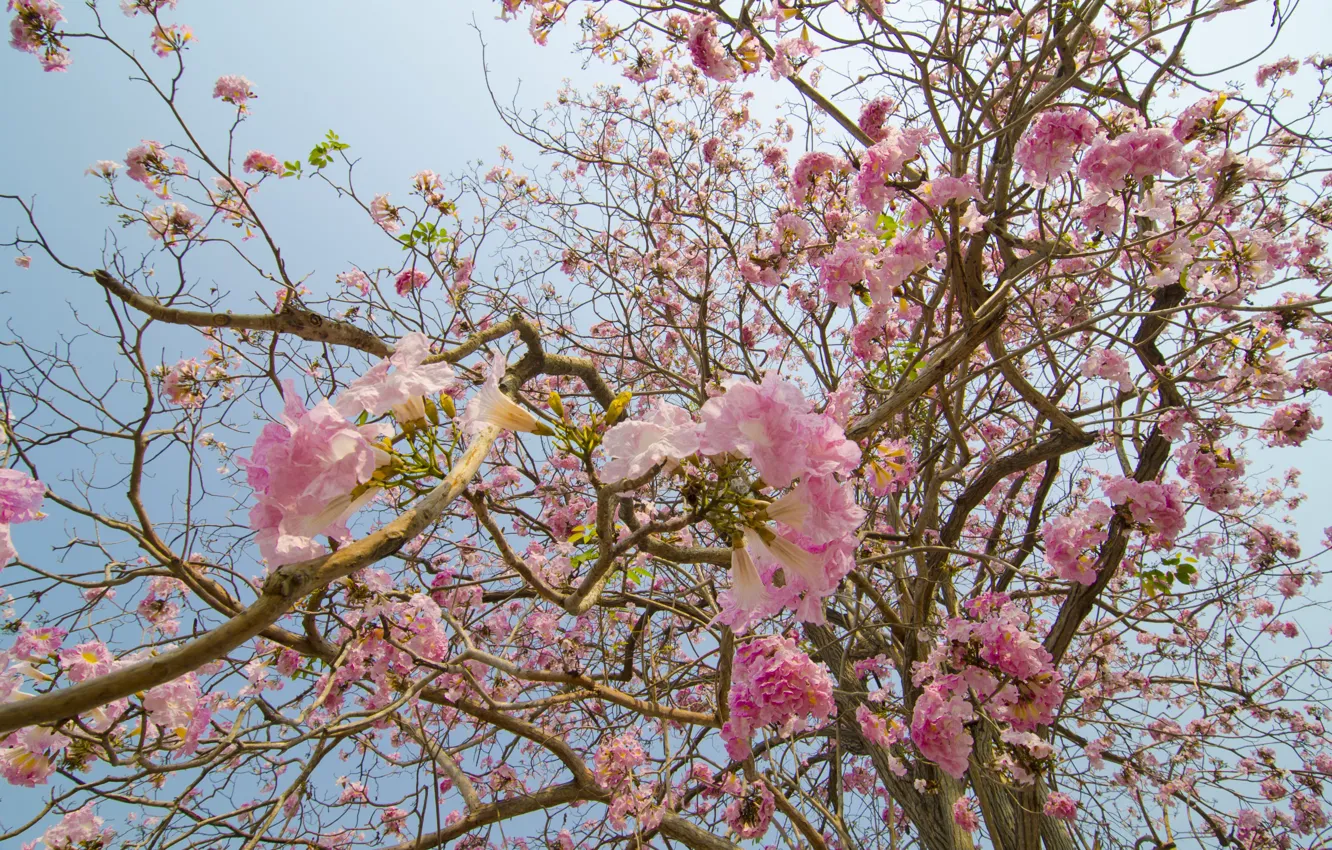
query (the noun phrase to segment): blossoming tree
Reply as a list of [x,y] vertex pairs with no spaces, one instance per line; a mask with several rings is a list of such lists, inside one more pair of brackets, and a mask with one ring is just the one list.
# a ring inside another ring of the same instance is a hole
[[[18,287],[35,274],[70,274],[84,287],[86,338],[58,347],[6,341],[0,476],[0,584],[7,592],[0,670],[0,774],[8,783],[0,843],[56,850],[115,848],[735,847],[883,848],[1326,847],[1328,838],[1327,623],[1318,618],[1321,543],[1300,547],[1290,515],[1301,501],[1296,474],[1266,479],[1259,466],[1307,455],[1332,378],[1328,57],[1265,59],[1254,82],[1223,83],[1196,64],[1211,18],[1252,12],[1247,0],[634,0],[501,0],[498,16],[526,21],[536,43],[567,27],[609,82],[585,92],[565,87],[542,112],[502,111],[531,169],[506,151],[489,172],[417,173],[410,186],[355,188],[347,141],[330,132],[304,159],[264,151],[259,86],[238,75],[216,80],[213,105],[236,119],[218,139],[185,125],[178,84],[197,45],[175,0],[135,0],[63,10],[54,0],[10,0],[12,44],[52,72],[121,61],[178,127],[89,169],[126,232],[81,266],[25,199],[7,196]],[[301,179],[318,181],[383,237],[384,252],[301,279],[287,268],[266,202]],[[224,292],[198,282],[215,263],[239,261],[252,280]],[[1303,18],[1267,0],[1275,31]]]

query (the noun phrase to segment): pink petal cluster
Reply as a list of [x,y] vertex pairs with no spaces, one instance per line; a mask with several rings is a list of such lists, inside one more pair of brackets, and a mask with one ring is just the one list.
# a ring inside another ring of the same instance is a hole
[[896,107],[896,101],[888,97],[881,97],[870,100],[863,105],[858,116],[857,125],[874,143],[880,141],[888,134],[884,124],[888,117]]
[[913,712],[911,727],[911,740],[924,757],[938,765],[944,772],[960,780],[967,770],[968,760],[974,741],[965,725],[976,717],[971,703],[959,694],[948,694],[932,686],[925,689],[916,702]]
[[740,839],[757,839],[763,837],[768,831],[775,808],[775,799],[765,783],[761,780],[751,784],[747,783],[736,791],[736,798],[729,803],[723,813],[724,820]]
[[164,148],[157,142],[150,140],[144,140],[141,145],[130,149],[126,154],[127,176],[131,179],[141,183],[160,197],[167,200],[170,196],[167,180],[173,176],[183,176],[188,174],[188,167],[181,157],[169,157]]
[[192,29],[186,25],[174,24],[164,26],[159,23],[154,26],[151,35],[151,49],[153,53],[160,57],[164,58],[184,48],[187,44],[195,39]]
[[811,475],[803,478],[793,490],[769,506],[767,513],[768,517],[801,532],[815,546],[852,536],[866,517],[865,511],[855,501],[854,491],[830,475]]
[[825,174],[840,173],[848,167],[846,161],[839,157],[825,152],[809,152],[800,157],[792,173],[789,188],[790,197],[797,204],[807,203],[811,197],[811,193],[818,190],[818,178]]
[[694,66],[707,77],[720,82],[730,82],[737,79],[741,70],[739,64],[728,54],[716,35],[716,20],[709,15],[703,14],[694,18],[687,39],[687,46]]
[[1113,515],[1112,509],[1103,502],[1095,501],[1084,508],[1066,515],[1053,518],[1043,523],[1042,532],[1046,563],[1055,569],[1057,575],[1061,578],[1089,586],[1096,581],[1096,559],[1088,555],[1088,551],[1104,542],[1107,537],[1107,525]]
[[613,790],[632,781],[638,768],[646,763],[647,757],[642,747],[637,730],[629,730],[608,740],[596,751],[594,758],[594,775],[598,783],[605,789]]
[[1092,145],[1083,157],[1078,172],[1092,194],[1117,192],[1124,188],[1126,180],[1140,181],[1166,173],[1181,177],[1185,171],[1184,147],[1169,130],[1161,128],[1149,128],[1126,133],[1113,140],[1103,139]]
[[68,52],[57,35],[57,27],[64,18],[60,4],[54,0],[9,0],[8,9],[15,12],[15,17],[10,21],[11,47],[21,51],[37,55],[45,71],[65,71],[70,63]]
[[976,811],[976,801],[972,797],[965,796],[957,798],[952,808],[952,815],[954,823],[960,829],[968,833],[976,831],[980,825],[980,821]]
[[372,220],[388,233],[393,233],[401,229],[402,225],[399,209],[388,202],[388,194],[378,194],[372,200],[369,209]]
[[67,678],[75,683],[107,674],[114,666],[114,659],[106,645],[99,641],[90,641],[60,652],[59,656],[60,664]]
[[1043,112],[1033,121],[1020,141],[1014,153],[1014,162],[1023,168],[1027,181],[1037,187],[1043,187],[1067,173],[1072,167],[1076,154],[1095,139],[1098,128],[1096,120],[1085,110],[1062,108]]
[[353,269],[349,271],[337,274],[335,278],[344,288],[357,291],[363,296],[368,295],[372,287],[372,283],[369,277],[360,269]]
[[424,395],[436,395],[453,387],[456,382],[452,366],[445,362],[426,364],[422,362],[430,356],[430,341],[423,333],[413,332],[401,338],[390,358],[382,359],[348,386],[338,398],[334,405],[338,412],[349,419],[354,419],[363,412],[378,418],[391,410],[400,423],[415,422],[425,419]]
[[57,653],[67,632],[57,627],[42,627],[42,628],[26,630],[20,634],[12,649],[13,654],[20,659],[29,660],[43,660]]
[[1266,433],[1265,438],[1268,444],[1275,447],[1302,445],[1312,433],[1322,427],[1323,419],[1313,413],[1312,407],[1306,403],[1295,403],[1278,408],[1261,426]]
[[1191,440],[1179,449],[1176,459],[1179,474],[1192,485],[1206,508],[1215,511],[1232,510],[1241,504],[1243,493],[1241,481],[1246,467],[1245,461],[1236,457],[1230,449],[1204,444],[1196,440]]
[[1094,347],[1089,350],[1081,368],[1081,373],[1088,377],[1100,377],[1116,383],[1121,392],[1131,392],[1134,386],[1131,376],[1128,360],[1122,355],[1115,351],[1098,347]]
[[881,213],[885,206],[897,193],[896,189],[887,185],[900,173],[905,165],[919,156],[921,148],[931,140],[933,134],[925,128],[909,128],[902,130],[895,127],[887,127],[880,132],[880,140],[864,153],[855,186],[857,200],[864,207],[874,213]]
[[178,752],[188,755],[197,749],[200,736],[207,730],[212,713],[209,701],[203,698],[200,685],[195,674],[191,673],[151,689],[144,695],[142,702],[151,722],[166,732],[174,733],[179,740]]
[[794,639],[769,636],[749,641],[736,650],[733,667],[733,678],[728,700],[730,718],[722,729],[722,736],[731,758],[742,759],[750,753],[749,740],[756,729],[771,725],[778,726],[779,734],[786,735],[805,730],[810,716],[822,723],[835,712],[832,681],[825,669],[799,650]]
[[1051,792],[1047,797],[1043,809],[1044,815],[1069,822],[1075,821],[1077,817],[1077,803],[1067,795],[1059,792]]
[[182,359],[175,364],[163,378],[160,394],[173,404],[185,408],[196,408],[201,406],[205,399],[198,382],[200,365],[196,359]]
[[0,775],[10,784],[25,787],[33,787],[45,783],[48,777],[56,770],[56,761],[60,754],[73,740],[69,737],[42,726],[29,726],[11,734],[0,742]]
[[663,402],[658,405],[642,420],[626,420],[607,430],[603,438],[602,446],[611,458],[600,470],[600,478],[608,483],[637,478],[645,474],[656,464],[669,460],[668,467],[699,451],[700,443],[697,425],[687,411],[675,405]]
[[133,17],[141,13],[152,15],[165,8],[175,9],[177,4],[178,0],[121,0],[121,9],[127,17]]
[[168,245],[180,239],[190,239],[203,220],[201,216],[188,209],[185,205],[177,202],[170,202],[156,208],[148,213],[146,220],[149,228],[150,237],[155,241],[160,241]]
[[40,517],[40,510],[46,490],[45,485],[20,470],[0,467],[0,570],[19,555],[13,546],[9,526],[13,523],[29,522]]
[[429,276],[424,272],[414,267],[400,272],[395,279],[395,290],[399,296],[405,296],[413,291],[424,288],[429,283]]
[[46,846],[46,850],[97,850],[110,846],[116,830],[103,827],[103,819],[96,815],[93,804],[87,804],[81,808],[65,815],[59,823],[45,831],[41,839]]
[[360,505],[352,499],[352,490],[371,480],[376,469],[388,458],[373,442],[385,432],[377,425],[355,427],[325,399],[308,412],[290,380],[283,384],[285,405],[281,421],[266,424],[248,458],[239,461],[246,470],[248,483],[258,496],[249,518],[262,554],[272,567],[322,555],[324,548],[312,538],[321,533],[343,541],[351,537],[345,522]]
[[213,97],[238,106],[242,112],[247,110],[246,101],[256,96],[251,88],[252,84],[249,80],[242,76],[236,75],[225,75],[218,78],[215,83]]
[[259,150],[250,150],[243,162],[243,170],[248,173],[266,173],[281,176],[283,172],[283,166],[277,157]]
[[1274,83],[1286,76],[1296,73],[1300,66],[1299,61],[1287,56],[1273,63],[1260,66],[1255,77],[1256,86],[1263,87],[1270,82]]
[[1154,539],[1163,545],[1172,545],[1176,536],[1185,529],[1185,506],[1180,486],[1173,482],[1163,484],[1154,481],[1140,482],[1125,476],[1103,483],[1102,490],[1114,505],[1128,507],[1133,520],[1154,535]]
[[735,453],[748,457],[769,487],[786,488],[799,475],[849,474],[859,463],[859,448],[846,438],[840,425],[830,417],[812,412],[809,403],[797,386],[774,372],[767,372],[761,385],[745,379],[733,379],[725,383],[725,394],[708,400],[700,411],[699,445],[702,452],[709,455]]

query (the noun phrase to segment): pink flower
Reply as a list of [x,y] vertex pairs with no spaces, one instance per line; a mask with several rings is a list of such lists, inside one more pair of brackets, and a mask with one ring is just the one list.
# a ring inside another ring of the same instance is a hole
[[723,816],[728,826],[742,839],[757,839],[763,837],[768,831],[775,808],[775,799],[762,780],[745,785],[736,791],[736,798],[729,803],[724,811]]
[[[159,143],[145,139],[141,145],[131,149],[126,153],[127,177],[141,183],[163,199],[171,197],[166,180],[173,176],[183,176],[188,174],[188,167],[181,157],[170,157]],[[98,167],[102,168],[104,164],[99,162]],[[107,173],[103,167],[102,174]]]
[[63,638],[68,634],[65,630],[55,627],[44,627],[33,630],[25,630],[15,642],[12,651],[18,658],[26,660],[42,660],[54,655],[61,647]]
[[1232,510],[1240,505],[1243,492],[1241,481],[1246,465],[1243,459],[1237,458],[1228,448],[1202,444],[1195,439],[1182,446],[1176,457],[1178,473],[1191,483],[1206,507],[1214,511]]
[[121,8],[126,16],[133,17],[141,13],[152,15],[164,8],[176,9],[178,0],[121,0]]
[[1090,378],[1094,377],[1103,378],[1119,385],[1119,392],[1133,392],[1133,378],[1129,373],[1129,363],[1121,353],[1104,348],[1092,348],[1087,354],[1087,359],[1082,361],[1082,374]]
[[168,245],[181,238],[189,240],[202,222],[202,217],[191,211],[182,204],[175,202],[171,202],[160,206],[148,213],[147,218],[151,238],[155,241],[160,241]]
[[825,152],[810,152],[803,155],[797,162],[792,174],[789,189],[791,200],[798,204],[809,202],[811,192],[816,190],[818,178],[822,175],[840,173],[848,167],[847,163],[841,158]]
[[831,476],[810,475],[806,477],[790,492],[768,506],[766,512],[769,519],[780,522],[803,533],[816,545],[851,536],[865,519],[865,511],[856,504],[854,490]]
[[163,379],[160,394],[175,405],[186,408],[196,408],[201,406],[205,399],[198,381],[200,364],[194,359],[183,359],[169,370]]
[[915,474],[915,464],[909,443],[903,439],[883,442],[872,454],[868,469],[868,482],[870,491],[876,496],[882,496],[902,490]]
[[1077,817],[1077,804],[1068,796],[1059,792],[1050,792],[1043,807],[1043,813],[1047,816],[1069,822],[1075,821]]
[[11,784],[26,787],[34,787],[45,782],[55,769],[55,759],[72,742],[71,738],[41,726],[28,726],[4,739],[5,746],[0,747],[0,774]]
[[749,550],[741,538],[732,547],[731,572],[732,587],[730,593],[732,601],[741,612],[752,614],[762,609],[768,603],[768,594]]
[[1295,403],[1278,408],[1261,426],[1266,433],[1264,438],[1268,444],[1275,447],[1284,446],[1299,446],[1309,437],[1312,432],[1321,428],[1324,420],[1313,413],[1311,405],[1304,403]]
[[1091,193],[1114,193],[1124,188],[1126,180],[1141,181],[1147,177],[1154,177],[1166,172],[1179,176],[1185,172],[1184,147],[1171,132],[1162,128],[1150,128],[1127,133],[1111,141],[1102,139],[1087,150],[1079,167],[1079,176],[1086,182]]
[[415,332],[402,337],[390,357],[380,361],[346,388],[335,403],[337,411],[351,420],[366,411],[371,417],[379,417],[391,410],[398,423],[418,422],[427,418],[423,397],[446,391],[455,384],[454,369],[446,362],[430,364],[423,363],[430,355],[430,341],[423,333]]
[[142,702],[151,722],[162,729],[175,734],[179,741],[179,751],[184,754],[192,753],[197,747],[200,735],[206,730],[212,715],[209,701],[201,698],[201,688],[195,675],[191,673],[151,689],[144,695]]
[[1301,65],[1298,61],[1290,57],[1284,57],[1276,62],[1260,66],[1255,78],[1256,85],[1262,87],[1271,82],[1275,83],[1286,76],[1296,73]]
[[480,389],[469,402],[459,423],[466,434],[475,435],[486,425],[493,425],[509,431],[534,433],[550,435],[550,431],[544,424],[538,423],[533,415],[510,399],[498,386],[508,367],[503,354],[496,354],[492,360],[487,378]]
[[15,257],[14,262],[18,268],[26,269],[30,268],[31,262],[31,257],[27,255],[22,255]]
[[745,643],[735,651],[732,686],[729,695],[730,719],[722,728],[722,737],[732,758],[743,758],[749,751],[748,741],[755,730],[770,725],[778,726],[779,734],[789,735],[807,728],[810,715],[823,722],[836,711],[832,695],[833,684],[825,669],[799,650],[793,638],[763,637]]
[[857,202],[873,213],[882,212],[887,202],[897,195],[897,190],[887,185],[901,172],[905,165],[918,157],[922,147],[930,141],[932,134],[924,128],[910,128],[903,130],[893,127],[887,127],[880,132],[880,140],[864,153],[855,186]]
[[111,672],[114,660],[108,648],[99,641],[91,641],[60,652],[61,665],[67,677],[73,682],[79,682]]
[[1061,108],[1043,112],[1031,123],[1014,152],[1014,162],[1022,167],[1027,181],[1037,187],[1044,187],[1070,170],[1077,152],[1094,140],[1098,127],[1096,120],[1088,113],[1080,109]]
[[339,540],[351,539],[345,521],[375,495],[373,487],[356,492],[388,458],[372,441],[386,432],[377,425],[354,426],[325,399],[307,412],[291,381],[283,382],[285,405],[282,421],[266,424],[248,459],[239,460],[258,499],[250,514],[250,527],[258,532],[255,540],[272,567],[322,555],[324,548],[312,539],[322,533]]
[[251,150],[243,162],[243,168],[245,172],[254,173],[266,173],[281,176],[283,172],[283,166],[276,156],[257,150]]
[[638,768],[647,762],[647,757],[641,745],[639,734],[635,728],[607,740],[597,751],[594,756],[594,775],[598,783],[605,789],[613,790],[632,781]]
[[880,747],[888,747],[902,739],[902,731],[900,725],[895,722],[891,723],[887,720],[872,712],[867,706],[862,704],[856,709],[856,719],[866,740]]
[[819,263],[820,281],[830,302],[835,305],[845,307],[852,303],[853,287],[863,284],[867,280],[870,257],[868,253],[869,246],[866,240],[856,239],[842,239],[828,256]]
[[412,291],[424,288],[429,281],[429,276],[424,272],[415,268],[403,270],[395,279],[395,290],[399,296],[406,296]]
[[96,850],[110,846],[116,831],[110,828],[103,828],[103,820],[95,814],[94,806],[90,803],[75,811],[65,815],[59,823],[48,829],[41,838],[48,850]]
[[887,97],[880,97],[867,102],[862,106],[857,123],[859,128],[874,142],[882,140],[886,134],[884,123],[896,106],[896,101]]
[[213,97],[238,106],[241,112],[247,111],[246,102],[256,96],[251,89],[252,83],[242,76],[234,75],[224,75],[215,82]]
[[369,294],[372,287],[372,282],[366,274],[359,269],[352,269],[351,271],[339,273],[334,278],[345,288],[357,291],[364,296]]
[[154,25],[151,35],[151,51],[159,57],[166,58],[169,54],[181,51],[187,44],[195,39],[192,29],[187,26],[176,24],[164,26],[159,23]]
[[1134,521],[1153,534],[1164,545],[1172,544],[1175,538],[1185,528],[1185,510],[1179,485],[1174,483],[1138,482],[1132,479],[1122,477],[1103,484],[1103,491],[1113,504],[1128,506]]
[[40,518],[40,509],[46,490],[45,485],[18,469],[0,468],[0,569],[19,555],[13,547],[9,529],[9,524],[27,522]]
[[698,427],[688,412],[674,405],[662,401],[643,420],[626,420],[607,430],[601,444],[612,459],[602,466],[599,474],[603,481],[610,483],[637,478],[645,474],[656,464],[666,460],[668,468],[699,450]]
[[65,71],[70,63],[67,49],[60,39],[57,28],[64,18],[60,4],[51,0],[10,0],[7,7],[16,13],[10,24],[11,46],[18,50],[37,55],[45,71]]
[[954,803],[952,809],[953,822],[963,831],[969,833],[976,831],[980,825],[979,818],[975,810],[975,800],[970,797],[959,797]]
[[1045,522],[1042,529],[1046,563],[1053,567],[1060,578],[1090,586],[1094,583],[1097,575],[1095,558],[1088,556],[1086,552],[1104,542],[1108,533],[1106,527],[1114,512],[1103,502],[1095,501],[1083,509],[1061,517],[1055,517]]
[[85,170],[85,175],[99,176],[105,178],[112,178],[121,166],[117,162],[106,160],[99,160],[92,166]]
[[402,223],[399,209],[389,203],[387,194],[378,194],[373,199],[369,207],[371,217],[382,229],[391,234],[401,229]]
[[727,54],[716,35],[716,20],[705,13],[694,18],[687,40],[687,46],[694,65],[703,75],[720,82],[729,82],[737,79],[740,72],[740,65]]
[[937,686],[929,686],[919,697],[914,708],[911,726],[911,740],[924,757],[934,762],[949,775],[960,780],[967,770],[973,739],[964,725],[975,717],[971,704],[959,695],[943,696]]

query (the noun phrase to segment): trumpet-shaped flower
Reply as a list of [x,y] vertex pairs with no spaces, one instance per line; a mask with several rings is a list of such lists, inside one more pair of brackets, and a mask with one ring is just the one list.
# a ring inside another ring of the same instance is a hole
[[612,459],[601,468],[600,476],[604,482],[615,482],[642,476],[656,464],[668,459],[670,466],[699,450],[698,426],[686,410],[668,403],[662,403],[641,420],[626,420],[605,431],[602,444]]
[[334,406],[345,417],[354,418],[363,411],[376,418],[391,410],[399,423],[416,422],[424,419],[426,415],[423,397],[445,391],[455,382],[454,372],[449,363],[423,364],[430,353],[430,342],[423,333],[415,332],[402,337],[391,357],[381,360],[349,385],[339,397]]
[[738,541],[732,547],[731,573],[732,583],[731,594],[737,607],[744,611],[753,612],[760,608],[767,602],[768,594],[751,555],[744,542]]
[[373,490],[354,493],[360,485],[366,484],[389,457],[372,442],[386,432],[380,425],[354,426],[325,399],[307,412],[291,381],[284,382],[285,409],[281,422],[266,424],[248,460],[240,460],[259,499],[250,512],[250,524],[263,555],[273,566],[319,556],[324,549],[311,538],[322,533],[338,540],[351,537],[344,522],[373,496]]
[[465,410],[461,420],[465,433],[476,434],[484,425],[492,425],[511,431],[549,434],[549,430],[538,422],[532,414],[511,400],[498,386],[507,368],[504,355],[498,354],[492,359],[488,376],[480,389],[473,397]]
[[40,509],[45,493],[45,485],[17,469],[0,468],[0,569],[17,557],[17,551],[13,548],[9,528],[9,524],[31,521],[40,517]]

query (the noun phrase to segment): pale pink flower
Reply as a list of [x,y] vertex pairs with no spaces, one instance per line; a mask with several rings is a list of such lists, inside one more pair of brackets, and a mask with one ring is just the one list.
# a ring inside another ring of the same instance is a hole
[[687,46],[694,65],[703,75],[720,82],[729,82],[737,79],[741,71],[739,63],[729,56],[716,35],[716,20],[709,15],[703,14],[694,18],[687,40]]
[[18,268],[26,269],[30,268],[31,262],[31,257],[27,255],[22,255],[15,257],[14,262]]
[[175,10],[178,0],[121,0],[120,6],[126,16],[133,17],[141,13],[152,15],[166,8]]
[[149,212],[146,219],[152,239],[168,245],[179,239],[190,239],[204,219],[178,202],[169,202]]
[[92,166],[85,170],[85,175],[97,176],[105,178],[112,178],[121,166],[117,162],[106,160],[99,160]]
[[823,175],[841,173],[849,167],[846,161],[832,154],[821,152],[810,152],[801,156],[793,170],[789,188],[790,197],[797,205],[810,201],[811,193],[818,189],[819,178]]
[[1030,125],[1020,141],[1014,153],[1014,162],[1023,168],[1025,179],[1034,186],[1043,188],[1072,169],[1075,156],[1096,137],[1098,126],[1096,120],[1087,112],[1080,109],[1060,108],[1041,113]]
[[425,287],[429,281],[429,276],[424,272],[414,267],[400,272],[395,279],[395,290],[399,296],[406,296],[411,292]]
[[493,425],[508,431],[550,434],[549,429],[538,422],[533,415],[510,399],[499,387],[499,383],[508,368],[503,354],[497,354],[492,358],[487,379],[468,404],[460,421],[465,433],[474,435],[487,425]]
[[770,725],[777,725],[779,733],[785,736],[808,728],[810,715],[821,723],[835,712],[832,681],[826,670],[798,649],[793,638],[763,637],[742,644],[735,652],[732,686],[729,695],[730,718],[722,730],[722,737],[732,758],[745,758],[749,752],[749,740],[755,730]]
[[1068,796],[1059,792],[1050,792],[1047,797],[1043,809],[1045,815],[1053,818],[1069,822],[1075,821],[1077,817],[1077,804]]
[[250,527],[258,532],[256,541],[271,567],[319,556],[324,548],[312,539],[321,534],[345,541],[351,538],[344,522],[375,495],[374,487],[354,492],[371,480],[376,469],[388,460],[387,454],[373,443],[387,432],[378,425],[354,426],[325,399],[307,412],[290,379],[283,384],[285,406],[281,421],[266,424],[248,458],[239,460],[258,499],[250,513]]
[[116,830],[103,827],[103,819],[96,816],[94,807],[91,803],[65,815],[59,823],[48,829],[41,838],[48,850],[97,850],[110,846]]
[[336,410],[351,420],[366,411],[371,417],[379,417],[391,410],[399,423],[416,422],[426,419],[424,396],[445,392],[455,384],[454,369],[446,362],[430,364],[423,363],[430,355],[430,341],[423,333],[415,332],[402,337],[390,358],[381,360],[346,388],[335,403]]
[[0,747],[0,773],[10,784],[26,787],[34,787],[45,782],[55,770],[55,762],[59,755],[73,740],[69,737],[41,726],[30,726],[22,729],[5,739],[6,746]]
[[858,127],[874,142],[882,140],[886,134],[884,123],[896,106],[896,101],[887,97],[880,97],[867,102],[862,106],[857,123]]
[[243,162],[243,168],[245,172],[254,173],[254,172],[272,174],[280,177],[283,173],[283,166],[276,156],[257,150],[251,150]]
[[637,478],[645,474],[656,464],[667,461],[667,468],[673,468],[677,462],[699,451],[698,426],[687,411],[675,405],[661,402],[642,420],[626,420],[607,430],[601,444],[612,459],[602,466],[599,474],[603,481],[610,483]]
[[1273,63],[1260,66],[1255,78],[1256,86],[1263,87],[1270,82],[1274,83],[1286,76],[1296,73],[1301,65],[1297,60],[1287,56]]
[[1103,502],[1095,501],[1083,509],[1064,516],[1055,517],[1043,523],[1042,532],[1046,563],[1054,568],[1060,578],[1077,582],[1084,585],[1094,584],[1096,577],[1096,559],[1088,554],[1089,550],[1103,543],[1107,537],[1107,525],[1114,512]]
[[1312,432],[1321,428],[1324,420],[1313,413],[1312,407],[1306,403],[1295,403],[1278,408],[1260,427],[1265,431],[1264,439],[1270,446],[1299,446],[1305,442]]
[[975,799],[967,796],[957,798],[952,807],[952,815],[954,823],[963,831],[969,833],[976,831],[980,825],[979,818],[975,810]]
[[36,55],[45,71],[65,71],[70,63],[68,51],[58,35],[58,24],[64,20],[60,4],[51,0],[10,0],[7,7],[16,14],[10,23],[11,48]]
[[919,697],[914,708],[911,726],[911,740],[924,757],[934,762],[948,775],[960,780],[967,770],[973,739],[964,724],[974,719],[975,715],[971,704],[959,695],[945,695],[935,686],[929,686]]
[[12,648],[14,655],[21,659],[28,660],[43,660],[58,652],[61,647],[63,638],[67,635],[66,631],[57,627],[43,627],[22,632]]
[[62,669],[71,682],[78,682],[104,675],[112,670],[114,660],[108,648],[101,641],[90,641],[62,651],[59,656]]
[[388,233],[394,233],[401,229],[403,224],[399,208],[389,203],[387,194],[378,194],[373,198],[369,207],[370,215],[375,222]]
[[1172,544],[1175,538],[1185,528],[1185,507],[1179,485],[1173,482],[1162,484],[1154,481],[1140,482],[1130,478],[1122,477],[1103,483],[1102,490],[1113,504],[1127,506],[1134,521],[1153,534],[1164,545]]
[[1100,377],[1116,383],[1121,392],[1131,392],[1134,386],[1130,372],[1128,360],[1122,355],[1112,350],[1094,347],[1089,350],[1081,368],[1081,373],[1088,377]]
[[932,134],[924,128],[908,128],[904,130],[894,127],[885,127],[879,132],[880,140],[864,152],[855,185],[857,202],[873,213],[881,213],[886,204],[896,196],[898,190],[886,184],[894,181],[906,164],[918,157],[923,146],[931,140]]
[[40,509],[46,490],[45,485],[18,469],[0,468],[0,569],[19,556],[13,546],[9,527],[10,523],[21,523],[41,518]]
[[196,408],[201,406],[205,400],[199,380],[200,363],[193,359],[182,359],[169,370],[163,379],[160,394],[172,403],[183,408]]
[[1178,177],[1185,173],[1184,147],[1169,130],[1161,128],[1149,128],[1126,133],[1111,141],[1103,139],[1091,146],[1083,157],[1078,173],[1092,193],[1114,193],[1124,188],[1126,180],[1141,181],[1148,177],[1155,177],[1167,172]]
[[154,25],[151,35],[151,49],[153,53],[160,57],[164,58],[183,49],[186,45],[195,39],[192,29],[186,25],[174,24],[164,26],[159,23]]
[[362,296],[369,295],[372,285],[370,278],[361,269],[353,269],[349,271],[340,273],[335,276],[336,281],[345,288],[358,291]]
[[743,542],[737,541],[733,546],[731,552],[731,597],[737,608],[744,612],[753,613],[763,608],[768,601],[768,593],[755,565],[751,554]]
[[767,833],[775,810],[775,798],[762,780],[752,783],[747,783],[735,791],[736,798],[729,803],[723,813],[723,817],[727,824],[740,839],[760,839]]
[[256,96],[251,88],[252,84],[249,80],[242,76],[236,75],[224,75],[216,80],[214,88],[213,97],[238,106],[241,112],[247,111],[246,101]]
[[[131,179],[141,183],[163,199],[171,197],[167,182],[171,176],[184,176],[188,174],[188,167],[181,157],[170,157],[160,144],[151,140],[144,140],[141,145],[130,149],[126,154],[127,176]],[[99,163],[97,167],[102,168],[103,163]]]

